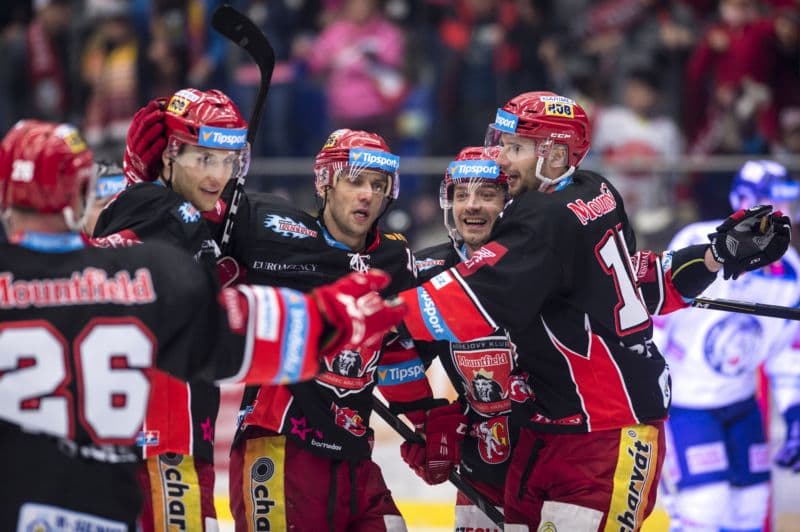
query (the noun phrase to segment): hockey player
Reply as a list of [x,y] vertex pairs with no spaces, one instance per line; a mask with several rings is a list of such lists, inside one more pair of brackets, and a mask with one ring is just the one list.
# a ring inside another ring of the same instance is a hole
[[102,210],[112,199],[117,194],[126,188],[126,179],[123,173],[123,169],[117,164],[112,162],[98,162],[95,166],[96,179],[95,186],[95,190],[93,199],[87,208],[83,229],[84,233],[90,237],[93,233],[96,222],[99,215]]
[[[760,531],[768,512],[770,468],[769,449],[756,399],[756,385],[759,366],[770,356],[768,364],[791,367],[792,363],[783,364],[779,358],[793,359],[800,355],[792,344],[798,333],[797,322],[757,316],[695,309],[656,318],[654,338],[669,364],[673,380],[671,412],[667,427],[670,439],[664,476],[665,484],[676,489],[671,518],[683,532],[708,532],[722,530],[749,532]],[[728,282],[718,279],[703,292],[706,296],[791,306],[800,305],[800,258],[792,247],[780,260]],[[735,176],[730,195],[732,208],[749,208],[760,203],[770,203],[786,213],[796,212],[800,193],[800,186],[778,162],[748,161]],[[721,222],[716,220],[694,223],[681,230],[671,242],[670,249],[704,242]],[[800,389],[795,386],[774,388],[776,402],[782,412],[790,412],[786,424],[791,428],[792,412],[800,411]]]
[[486,335],[502,326],[518,350],[518,366],[536,399],[512,404],[512,415],[521,428],[506,480],[504,503],[506,522],[538,529],[540,522],[559,530],[592,531],[608,528],[636,530],[652,510],[664,452],[663,423],[670,400],[669,371],[653,342],[650,312],[663,313],[683,307],[713,280],[720,266],[728,276],[769,263],[782,255],[789,243],[789,219],[771,214],[769,207],[738,211],[717,228],[710,243],[687,247],[660,257],[650,252],[634,253],[634,237],[618,193],[602,175],[576,170],[590,147],[590,125],[584,110],[575,101],[548,92],[532,92],[513,97],[498,113],[488,132],[487,145],[499,151],[496,160],[508,177],[513,198],[492,231],[491,240],[468,259],[400,296],[410,305],[405,324],[414,339],[464,341]]
[[[515,437],[508,419],[511,409],[511,402],[525,387],[525,382],[513,374],[516,354],[504,331],[498,330],[485,337],[467,342],[448,342],[420,343],[417,347],[425,360],[438,356],[459,397],[454,404],[436,408],[426,413],[417,411],[406,413],[407,417],[420,427],[430,445],[403,443],[400,451],[405,461],[428,483],[435,484],[446,481],[452,467],[460,464],[460,475],[497,508],[502,509],[505,478]],[[510,197],[506,178],[494,160],[486,158],[483,147],[469,147],[463,149],[448,167],[440,189],[440,203],[451,240],[416,253],[419,279],[424,282],[450,267],[472,258],[488,240],[494,223]],[[455,530],[495,530],[496,525],[460,491],[456,499]]]
[[[168,242],[188,251],[209,270],[214,270],[219,254],[219,249],[201,212],[213,212],[226,184],[246,170],[249,159],[249,148],[246,141],[247,125],[235,104],[219,90],[201,91],[192,88],[179,90],[166,101],[158,99],[141,109],[134,118],[129,130],[124,165],[132,185],[110,203],[99,217],[94,235],[101,244],[114,246],[155,240]],[[168,522],[182,511],[178,506],[170,507],[162,494],[166,492],[176,469],[189,488],[180,497],[181,506],[199,512],[191,521],[194,527],[208,527],[203,523],[215,521],[213,449],[214,431],[219,404],[219,389],[209,383],[201,381],[186,383],[168,380],[156,387],[140,441],[146,463],[142,465],[141,481],[146,495],[142,522],[145,532],[162,529],[161,521]],[[151,135],[150,144],[156,148],[149,153],[140,154],[136,149],[145,134]],[[175,456],[175,448],[191,447],[191,456]]]
[[[307,296],[293,290],[243,286],[218,292],[216,278],[180,249],[158,243],[113,250],[90,248],[78,232],[85,202],[93,186],[92,154],[73,127],[27,120],[17,124],[0,143],[0,212],[11,242],[0,247],[0,449],[7,486],[0,501],[0,530],[134,530],[142,499],[136,478],[137,456],[132,447],[145,415],[152,383],[161,373],[154,366],[179,378],[198,377],[229,382],[268,383],[307,378],[317,373],[319,344],[330,350],[357,349],[363,340],[382,336],[402,315],[402,307],[386,306],[371,289],[379,289],[389,281],[383,274],[354,274]],[[173,482],[163,495],[171,505],[180,506],[179,495],[190,487],[174,468],[169,474]],[[194,530],[187,511],[183,517],[163,525]]]
[[[417,353],[395,341],[387,348],[382,342],[357,350],[344,350],[324,358],[320,376],[303,384],[254,388],[246,390],[230,463],[231,508],[238,530],[331,530],[394,531],[406,529],[377,464],[371,460],[373,432],[369,425],[373,388],[377,383],[394,407],[427,408],[434,402]],[[399,192],[398,159],[378,134],[362,131],[343,129],[332,132],[316,157],[314,167],[316,191],[322,206],[316,217],[299,210],[276,197],[251,194],[241,206],[234,236],[233,257],[245,268],[248,283],[279,284],[306,291],[352,272],[380,268],[392,274],[392,284],[383,292],[391,294],[416,285],[413,257],[402,235],[380,232],[376,223]]]

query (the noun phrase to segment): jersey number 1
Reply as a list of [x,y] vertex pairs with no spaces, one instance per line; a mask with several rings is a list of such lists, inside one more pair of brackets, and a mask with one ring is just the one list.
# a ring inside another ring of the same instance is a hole
[[630,260],[621,230],[618,228],[613,230],[609,230],[595,249],[598,258],[604,271],[613,278],[619,302],[615,306],[615,321],[617,329],[617,333],[621,336],[637,331],[649,324],[650,320],[649,312],[640,298],[633,277]]

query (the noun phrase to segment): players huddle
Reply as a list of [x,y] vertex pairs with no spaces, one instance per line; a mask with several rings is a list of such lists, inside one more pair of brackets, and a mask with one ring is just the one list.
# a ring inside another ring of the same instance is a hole
[[[762,466],[729,470],[723,455],[711,477],[699,475],[691,457],[737,438],[719,436],[710,428],[676,444],[670,438],[671,372],[659,348],[678,361],[704,343],[711,373],[743,379],[739,355],[724,353],[738,334],[766,354],[772,349],[790,349],[792,326],[766,320],[739,320],[709,311],[683,311],[708,287],[776,279],[787,286],[776,288],[794,306],[796,253],[785,254],[791,240],[786,214],[756,202],[799,197],[789,177],[666,253],[639,251],[619,193],[605,177],[579,168],[590,147],[590,121],[578,102],[549,92],[528,92],[511,99],[497,111],[483,146],[465,147],[446,169],[439,196],[450,240],[414,254],[402,236],[378,229],[383,215],[400,192],[400,159],[377,133],[345,129],[333,131],[316,157],[313,170],[320,209],[315,217],[270,194],[244,194],[231,220],[231,241],[221,245],[232,187],[228,186],[248,170],[247,125],[236,106],[223,92],[184,89],[165,99],[153,100],[132,118],[122,170],[92,163],[92,155],[74,127],[31,120],[19,122],[0,143],[0,209],[10,242],[0,245],[0,446],[8,479],[14,479],[0,500],[0,530],[215,530],[213,440],[219,402],[217,383],[246,383],[229,466],[231,508],[238,530],[406,530],[378,465],[371,459],[373,390],[377,386],[394,412],[405,416],[425,439],[403,444],[401,458],[428,484],[444,483],[455,470],[481,497],[504,514],[505,530],[638,530],[652,511],[666,453],[679,463],[684,478],[675,482],[683,530],[736,529],[737,523],[717,523],[714,511],[694,511],[689,493],[706,506],[741,492],[742,531],[765,514],[752,507],[764,498]],[[731,405],[681,403],[682,424],[706,416],[753,428],[759,419],[752,392],[739,387]],[[690,312],[708,312],[705,336],[683,344],[653,342],[654,321],[670,333],[669,320],[689,319]],[[799,426],[780,456],[784,466],[795,464],[800,454],[800,396],[797,385],[781,395],[787,423]],[[491,530],[496,527],[470,495],[459,491],[455,528]],[[437,356],[458,394],[455,402],[434,398],[424,371]],[[737,440],[730,463],[753,456],[764,446],[763,434]],[[776,368],[774,375],[791,375],[792,368]]]

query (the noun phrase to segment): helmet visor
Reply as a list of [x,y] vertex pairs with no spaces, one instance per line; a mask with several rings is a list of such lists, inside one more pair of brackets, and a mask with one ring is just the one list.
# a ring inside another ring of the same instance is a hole
[[332,163],[333,179],[333,184],[342,177],[352,182],[356,182],[368,175],[380,174],[386,177],[386,181],[372,179],[374,193],[382,193],[385,197],[395,199],[399,196],[399,166],[400,160],[399,156],[383,151],[358,148],[350,148],[347,161],[336,162]]

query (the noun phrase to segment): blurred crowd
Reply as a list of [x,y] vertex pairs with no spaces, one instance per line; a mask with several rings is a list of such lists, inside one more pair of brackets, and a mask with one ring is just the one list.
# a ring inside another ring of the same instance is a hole
[[[686,154],[718,154],[775,155],[800,153],[800,2],[787,0],[231,0],[266,32],[278,56],[266,109],[253,155],[294,157],[315,155],[329,131],[339,125],[380,132],[396,154],[452,156],[465,146],[479,144],[498,104],[524,90],[550,90],[578,99],[594,119],[593,160],[600,163],[654,157],[670,162]],[[76,123],[100,156],[119,159],[130,117],[146,101],[184,87],[219,88],[229,94],[248,116],[259,81],[258,69],[246,55],[211,29],[209,21],[217,0],[7,0],[1,16],[0,131],[24,116]],[[657,228],[661,222],[652,203],[665,181],[643,170],[616,175],[633,210],[656,218],[640,222]],[[695,175],[686,194],[696,198],[703,219],[726,213],[729,176]],[[421,180],[404,180],[404,195],[420,192]]]

